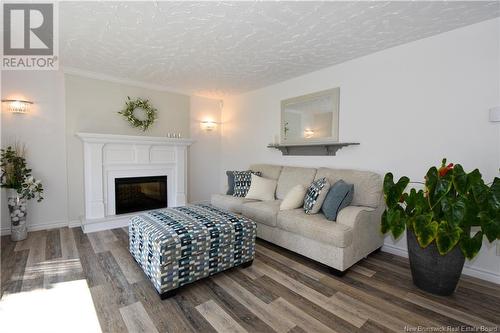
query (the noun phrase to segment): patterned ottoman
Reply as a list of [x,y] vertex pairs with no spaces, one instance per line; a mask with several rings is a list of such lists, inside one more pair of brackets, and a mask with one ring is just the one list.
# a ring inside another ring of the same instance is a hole
[[173,295],[179,287],[238,265],[246,267],[251,265],[254,257],[256,232],[256,224],[247,218],[219,209],[210,205],[192,205],[188,206],[163,209],[145,213],[131,218],[129,225],[129,240],[130,252],[150,279],[162,299]]

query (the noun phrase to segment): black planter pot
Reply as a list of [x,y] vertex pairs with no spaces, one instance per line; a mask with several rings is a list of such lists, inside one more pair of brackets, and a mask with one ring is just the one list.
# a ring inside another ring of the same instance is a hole
[[430,293],[443,296],[451,295],[455,290],[461,275],[464,264],[465,258],[457,245],[451,252],[443,256],[439,254],[435,241],[423,250],[418,243],[415,234],[411,231],[407,229],[407,240],[410,264],[414,284],[419,288]]

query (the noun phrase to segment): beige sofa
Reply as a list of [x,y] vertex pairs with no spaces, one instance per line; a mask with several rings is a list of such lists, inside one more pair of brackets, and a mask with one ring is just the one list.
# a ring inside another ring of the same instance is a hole
[[[263,239],[320,262],[334,269],[338,273],[343,272],[358,261],[382,246],[383,242],[383,237],[380,231],[381,216],[384,209],[382,190],[382,177],[374,172],[351,170],[323,168],[318,169],[260,164],[249,167],[254,171],[260,171],[263,177],[277,180],[276,200],[270,201],[259,201],[222,194],[214,194],[210,200],[213,205],[245,216],[254,220],[257,224],[257,236]],[[351,205],[340,211],[335,222],[327,220],[323,214],[306,215],[302,208],[298,209],[280,211],[279,207],[282,200],[289,190],[297,184],[309,186],[314,179],[325,177],[333,184],[341,179],[354,185],[354,196]]]

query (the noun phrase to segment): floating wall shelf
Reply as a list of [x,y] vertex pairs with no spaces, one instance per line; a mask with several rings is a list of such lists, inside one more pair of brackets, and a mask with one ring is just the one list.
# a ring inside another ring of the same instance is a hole
[[326,155],[335,156],[337,151],[342,148],[348,146],[355,145],[359,145],[359,143],[351,143],[329,142],[323,143],[312,143],[290,144],[270,144],[266,147],[277,149],[281,151],[283,155],[300,156],[322,156]]

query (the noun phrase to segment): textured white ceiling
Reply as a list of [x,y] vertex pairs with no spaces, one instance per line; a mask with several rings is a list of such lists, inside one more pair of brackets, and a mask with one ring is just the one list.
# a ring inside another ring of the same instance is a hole
[[83,70],[174,88],[178,90],[204,95],[219,95],[240,93],[275,83],[384,49],[499,16],[500,2],[417,2],[64,2],[60,4],[60,50],[63,64]]

